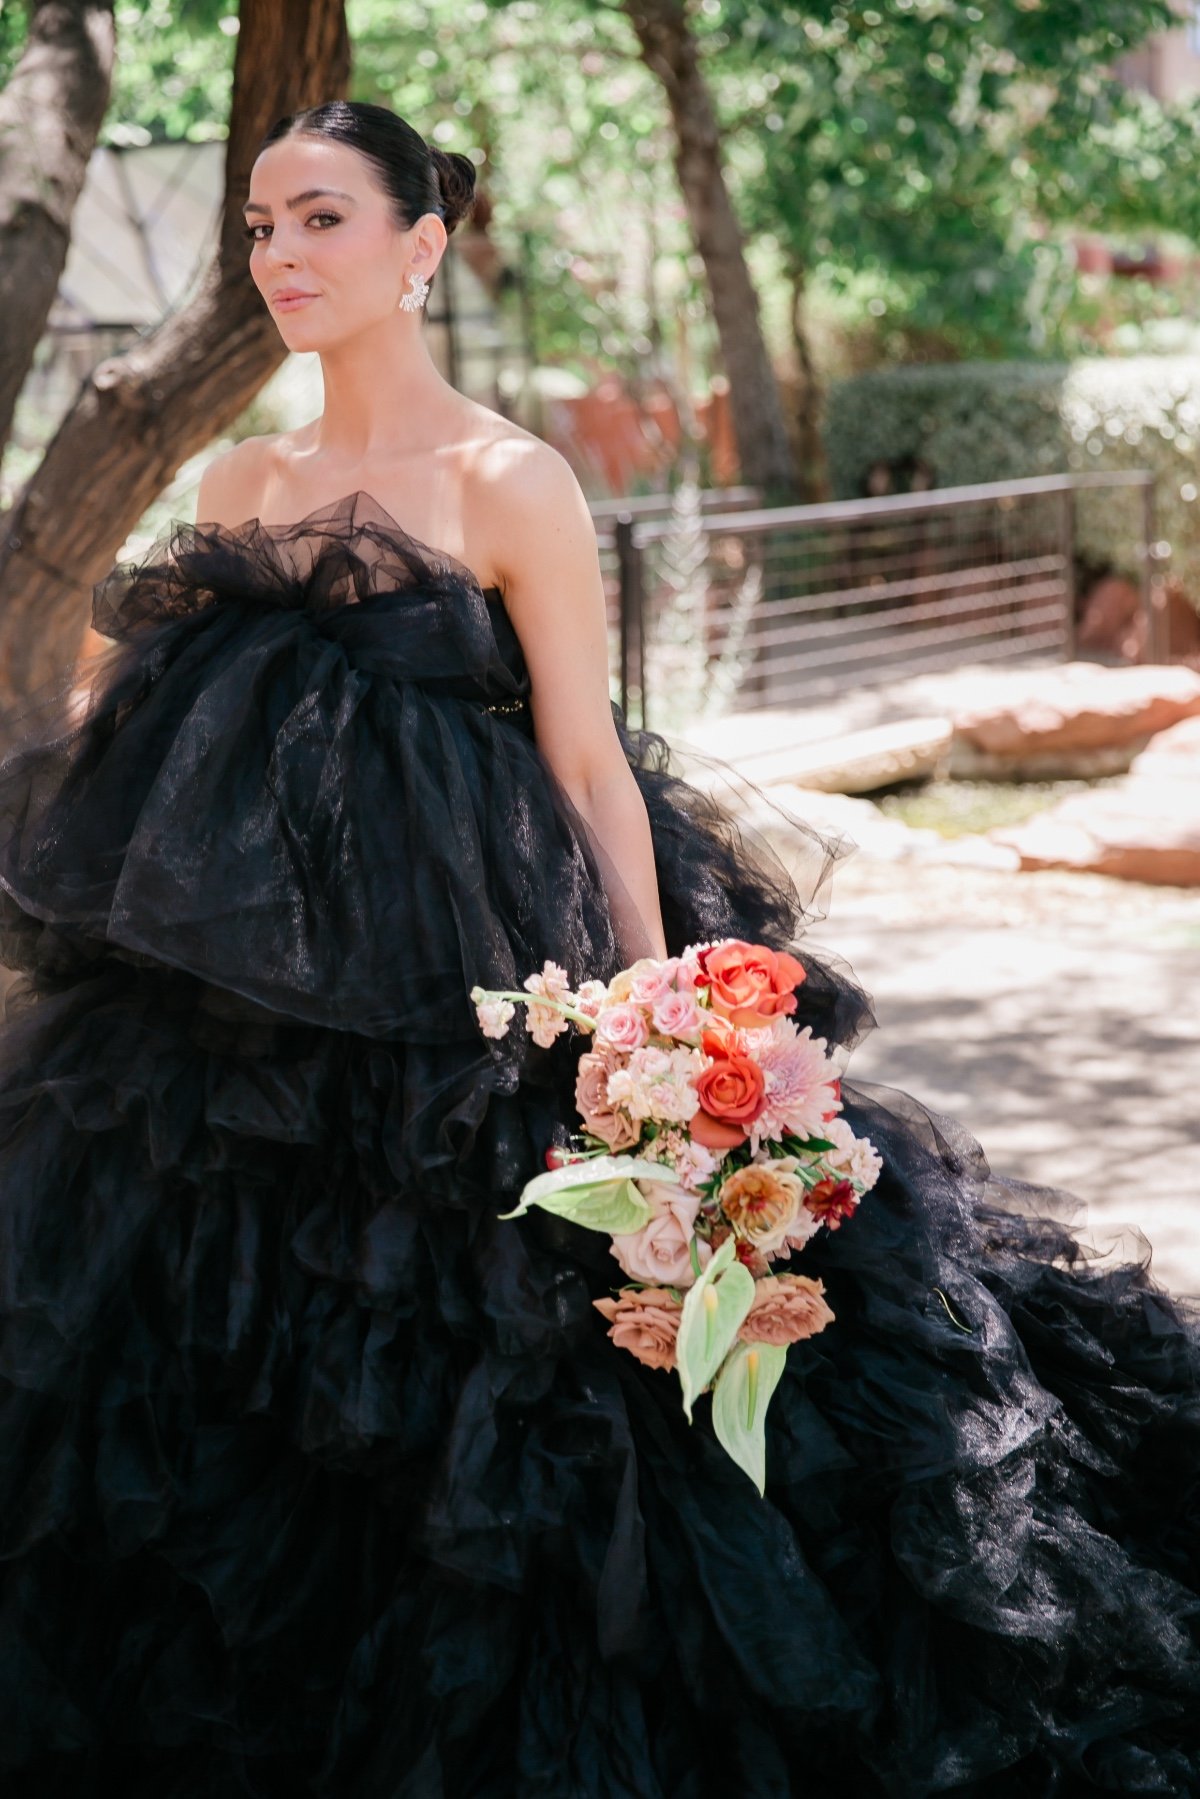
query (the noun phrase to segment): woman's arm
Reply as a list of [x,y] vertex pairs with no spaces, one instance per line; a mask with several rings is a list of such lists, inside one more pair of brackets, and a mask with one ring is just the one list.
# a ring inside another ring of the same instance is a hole
[[666,956],[651,830],[644,801],[619,739],[611,711],[606,604],[593,523],[580,485],[566,460],[541,440],[507,439],[493,447],[484,486],[481,529],[496,548],[492,561],[502,578],[504,603],[519,637],[531,678],[531,708],[537,745],[595,838],[622,953]]

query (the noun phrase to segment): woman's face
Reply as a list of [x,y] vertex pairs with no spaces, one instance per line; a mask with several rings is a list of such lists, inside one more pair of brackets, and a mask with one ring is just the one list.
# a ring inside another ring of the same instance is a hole
[[[318,351],[335,346],[385,319],[420,319],[397,310],[400,297],[410,289],[409,270],[432,276],[446,243],[445,227],[436,213],[425,213],[407,232],[399,228],[371,164],[348,145],[295,134],[267,147],[254,162],[245,214],[252,275],[289,350]],[[288,293],[310,296],[289,303]]]

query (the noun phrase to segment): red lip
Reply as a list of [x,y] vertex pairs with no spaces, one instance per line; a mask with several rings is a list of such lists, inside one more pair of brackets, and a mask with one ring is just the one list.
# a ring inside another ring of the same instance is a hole
[[317,297],[306,290],[285,289],[274,292],[271,297],[273,302],[304,297]]

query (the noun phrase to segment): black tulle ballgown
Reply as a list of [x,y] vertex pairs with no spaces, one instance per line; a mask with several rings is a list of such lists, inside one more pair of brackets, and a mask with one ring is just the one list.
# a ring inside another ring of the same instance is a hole
[[[574,1120],[575,1031],[540,1051],[522,1031],[484,1039],[468,991],[511,988],[552,956],[573,979],[614,974],[624,949],[593,844],[534,743],[521,647],[497,593],[413,538],[361,491],[288,526],[184,527],[98,583],[93,621],[111,642],[78,692],[66,682],[38,693],[0,770],[0,959],[16,970],[0,1035],[0,1761],[4,1796],[382,1799],[722,1799],[1200,1793],[1200,1327],[1138,1264],[1091,1260],[1067,1225],[1071,1196],[996,1178],[966,1129],[895,1089],[844,1082],[845,1117],[884,1157],[883,1175],[848,1228],[813,1239],[802,1265],[823,1279],[836,1323],[791,1351],[768,1420],[765,1499],[715,1442],[705,1404],[687,1424],[675,1380],[615,1348],[592,1301],[620,1282],[605,1238],[541,1213],[498,1221]],[[797,941],[839,848],[796,820],[789,870],[651,735],[617,719],[652,825],[669,949],[730,934],[793,949],[810,966],[797,1017],[845,1051],[873,1020],[848,969]]]

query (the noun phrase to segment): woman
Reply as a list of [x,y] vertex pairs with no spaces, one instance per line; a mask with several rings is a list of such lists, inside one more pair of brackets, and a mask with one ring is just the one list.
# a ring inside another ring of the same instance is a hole
[[[1200,1445],[1200,1332],[1137,1264],[1094,1269],[1054,1212],[1071,1197],[996,1179],[966,1129],[895,1090],[843,1083],[843,1116],[883,1157],[883,1174],[850,1226],[804,1248],[836,1322],[792,1351],[771,1407],[765,1496],[723,1454],[703,1413],[688,1424],[672,1377],[614,1349],[594,1302],[621,1279],[600,1236],[543,1213],[498,1218],[576,1122],[574,1048],[481,1036],[469,992],[512,988],[551,958],[577,980],[723,936],[794,946],[841,848],[792,820],[803,886],[609,702],[603,599],[588,508],[560,457],[444,384],[424,350],[420,309],[452,228],[470,208],[473,173],[383,108],[335,102],[278,122],[254,162],[246,213],[252,273],[288,347],[321,355],[326,407],[309,428],[236,446],[205,471],[197,517],[96,586],[93,623],[113,644],[92,662],[82,712],[66,686],[39,694],[0,773],[0,955],[19,972],[0,1036],[0,1550],[0,1754],[8,1794],[660,1799],[700,1796],[1181,1793],[1200,1791],[1200,1586],[1195,1531]],[[842,1057],[871,1022],[869,1002],[843,967],[805,954],[799,1016]]]

